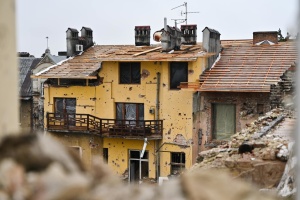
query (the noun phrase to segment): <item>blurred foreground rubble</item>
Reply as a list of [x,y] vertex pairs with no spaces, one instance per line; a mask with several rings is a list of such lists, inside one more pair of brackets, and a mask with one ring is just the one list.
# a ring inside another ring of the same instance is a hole
[[[191,171],[202,171],[205,169],[213,169],[225,172],[237,179],[241,179],[254,185],[262,191],[271,191],[281,197],[287,198],[292,198],[296,195],[295,177],[295,173],[296,158],[293,147],[294,143],[293,137],[296,120],[296,112],[291,110],[275,108],[251,123],[247,125],[247,128],[233,135],[230,140],[209,150],[199,153],[198,162],[192,167]],[[253,145],[254,149],[252,151],[253,153],[238,154],[238,147],[244,143]]]
[[168,181],[159,187],[153,184],[130,185],[123,183],[121,179],[113,174],[106,165],[102,163],[98,160],[94,162],[93,169],[88,171],[83,167],[79,159],[66,148],[45,136],[32,134],[30,135],[11,136],[2,139],[0,146],[0,200],[7,200],[11,199],[18,200],[82,200],[97,200],[101,199],[110,200],[141,200],[145,199],[162,200],[166,199],[181,200],[189,199],[194,200],[241,200],[245,199],[250,200],[270,200],[275,198],[269,194],[262,193],[248,184],[239,180],[234,180],[229,176],[220,172],[213,172],[205,170],[196,172],[186,172],[179,177]]

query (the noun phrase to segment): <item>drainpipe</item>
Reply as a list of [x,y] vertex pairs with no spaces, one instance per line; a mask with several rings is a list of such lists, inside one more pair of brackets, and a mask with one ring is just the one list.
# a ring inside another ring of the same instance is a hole
[[[160,102],[159,103],[160,95],[160,79],[161,75],[160,72],[157,72],[157,80],[156,101],[155,119],[155,120],[159,120],[159,112],[160,104],[159,106]],[[156,178],[158,181],[159,175],[160,177],[159,168],[159,153],[156,149],[155,156],[156,154]],[[155,142],[155,148],[158,148],[159,146],[159,142],[157,139]]]
[[155,116],[155,120],[159,120],[159,112],[160,104],[159,106],[160,102],[159,103],[160,95],[160,74],[161,76],[160,72],[157,72],[157,82],[156,97],[156,105]]

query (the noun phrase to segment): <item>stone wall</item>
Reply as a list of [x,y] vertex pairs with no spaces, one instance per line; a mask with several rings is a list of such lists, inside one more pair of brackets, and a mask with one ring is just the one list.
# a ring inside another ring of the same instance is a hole
[[288,70],[280,77],[281,79],[281,81],[280,81],[276,84],[271,85],[270,98],[271,109],[276,108],[281,108],[286,105],[284,104],[289,104],[293,102],[293,99],[295,95],[295,67],[293,66]]
[[252,121],[258,117],[260,112],[262,111],[262,114],[270,111],[269,94],[267,93],[240,93],[218,92],[203,92],[200,97],[201,101],[200,112],[200,122],[202,131],[202,135],[201,150],[209,149],[210,148],[208,144],[212,141],[212,106],[214,103],[231,104],[236,104],[236,131],[239,131],[245,127]]

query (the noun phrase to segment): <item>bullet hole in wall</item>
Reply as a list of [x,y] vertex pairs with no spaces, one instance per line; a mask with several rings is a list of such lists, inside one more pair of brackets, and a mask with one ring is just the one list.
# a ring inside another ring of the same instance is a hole
[[181,113],[178,113],[179,116],[181,116]]
[[123,160],[122,158],[122,162],[125,162],[124,158]]
[[188,74],[193,74],[194,72],[194,70],[188,70]]
[[129,91],[132,91],[132,87],[129,87]]
[[163,87],[165,87],[167,85],[163,83]]
[[143,79],[148,77],[150,74],[150,72],[148,70],[144,69],[143,68],[141,76]]

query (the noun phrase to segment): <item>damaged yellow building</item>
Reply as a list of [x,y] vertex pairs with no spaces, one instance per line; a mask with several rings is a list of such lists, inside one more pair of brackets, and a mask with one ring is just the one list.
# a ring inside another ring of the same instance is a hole
[[[76,29],[67,29],[67,50],[75,51],[77,55],[69,57],[66,61],[61,64],[52,66],[32,76],[34,78],[48,79],[44,84],[44,108],[45,128],[48,135],[57,139],[66,145],[76,150],[85,164],[89,167],[95,159],[103,160],[119,175],[123,175],[131,181],[141,181],[145,178],[156,178],[178,173],[182,170],[190,168],[196,161],[199,150],[199,138],[202,134],[199,127],[199,93],[185,90],[180,90],[179,85],[187,82],[197,82],[201,73],[207,68],[211,58],[216,58],[216,54],[211,52],[218,52],[220,45],[220,35],[217,31],[207,28],[203,29],[203,45],[197,42],[197,25],[182,25],[180,29],[165,25],[164,29],[154,33],[155,40],[161,41],[161,44],[150,45],[150,26],[135,26],[135,45],[96,45],[84,48],[85,43],[76,43],[79,37]],[[92,37],[92,30],[83,26],[80,36]]]

